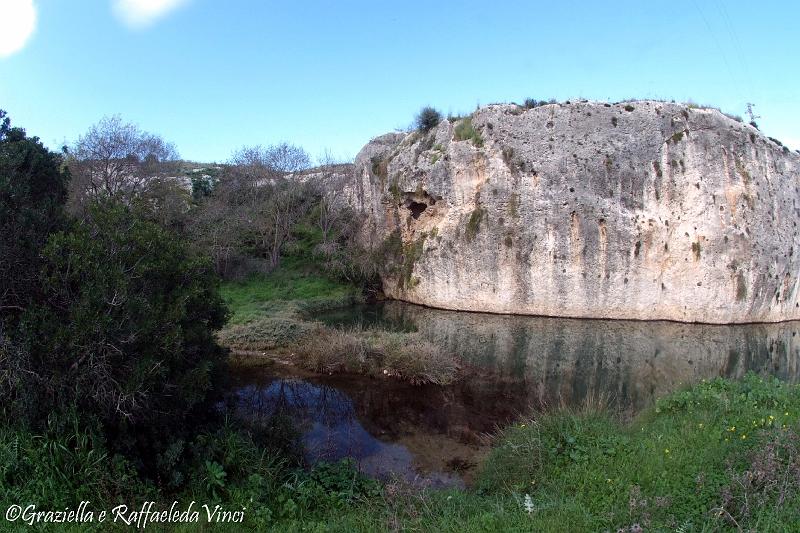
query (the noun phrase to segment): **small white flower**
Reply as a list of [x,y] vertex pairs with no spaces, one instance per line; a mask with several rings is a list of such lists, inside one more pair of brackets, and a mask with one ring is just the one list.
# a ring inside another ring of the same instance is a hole
[[531,497],[529,494],[525,494],[524,503],[523,505],[525,510],[529,513],[529,514],[533,512],[534,508],[534,505]]

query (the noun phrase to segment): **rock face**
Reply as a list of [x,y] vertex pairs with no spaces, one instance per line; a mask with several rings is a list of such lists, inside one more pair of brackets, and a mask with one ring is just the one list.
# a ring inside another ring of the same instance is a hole
[[353,181],[348,188],[351,204],[366,215],[364,235],[382,244],[392,259],[383,278],[385,293],[392,298],[447,309],[570,317],[666,320],[715,323],[769,322],[800,319],[800,241],[797,225],[800,214],[800,157],[754,129],[714,110],[654,101],[608,104],[585,101],[526,109],[515,105],[491,105],[462,120],[444,120],[429,133],[390,134],[372,140],[356,158]]

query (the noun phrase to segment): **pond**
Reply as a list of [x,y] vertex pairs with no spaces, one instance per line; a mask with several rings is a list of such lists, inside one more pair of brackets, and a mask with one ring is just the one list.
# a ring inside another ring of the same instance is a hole
[[301,430],[308,462],[353,457],[365,473],[381,478],[397,477],[426,486],[461,486],[472,482],[477,465],[487,452],[491,434],[524,415],[557,407],[604,406],[625,417],[632,416],[662,395],[702,379],[719,376],[735,378],[752,371],[796,383],[800,374],[800,322],[727,326],[657,322],[586,320],[497,315],[436,310],[396,301],[329,311],[313,318],[336,327],[373,326],[402,331],[416,331],[435,344],[459,356],[470,369],[467,376],[450,386],[413,386],[388,378],[368,378],[361,376],[318,376],[279,365],[258,369],[241,369],[234,374],[234,388],[242,409],[258,416],[289,415]]

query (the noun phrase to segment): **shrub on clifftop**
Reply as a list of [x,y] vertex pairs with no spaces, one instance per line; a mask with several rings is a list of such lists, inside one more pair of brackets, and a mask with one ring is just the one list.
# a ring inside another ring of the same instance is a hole
[[441,113],[434,108],[427,105],[426,107],[422,108],[415,120],[415,126],[417,130],[426,133],[438,125],[442,119]]

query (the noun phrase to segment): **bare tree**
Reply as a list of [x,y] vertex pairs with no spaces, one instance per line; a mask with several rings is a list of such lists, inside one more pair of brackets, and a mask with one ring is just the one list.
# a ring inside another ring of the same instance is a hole
[[261,226],[262,244],[270,268],[276,268],[279,264],[282,250],[291,237],[293,229],[308,212],[315,202],[315,196],[307,185],[299,181],[284,178],[273,185],[273,191],[263,208],[262,213],[263,217]]
[[125,123],[119,115],[103,118],[67,149],[67,163],[72,175],[70,195],[70,209],[74,212],[80,212],[87,202],[92,199],[111,198],[128,201],[144,191],[152,181],[166,176],[177,169],[178,155],[174,145],[153,134],[142,131],[135,124]]
[[234,152],[229,162],[238,172],[241,176],[249,179],[258,184],[304,170],[308,169],[310,165],[310,159],[307,153],[301,148],[284,142],[277,145],[271,145],[266,147],[259,145],[242,148]]
[[157,177],[148,182],[147,186],[135,200],[138,204],[144,206],[153,220],[165,227],[176,229],[182,228],[191,205],[192,195],[186,186],[178,180],[167,177]]
[[258,240],[257,246],[271,270],[279,266],[281,251],[291,235],[291,230],[308,210],[312,199],[307,187],[289,175],[309,168],[310,160],[306,152],[301,148],[285,143],[266,147],[259,146],[245,147],[234,153],[230,162],[232,166],[231,179],[227,186],[232,185],[241,205],[241,214],[244,218],[244,223]]
[[310,187],[294,176],[309,167],[309,157],[302,148],[284,143],[280,145],[244,147],[234,153],[210,195],[203,200],[192,223],[196,241],[212,255],[220,273],[226,277],[235,276],[237,268],[244,266],[246,270],[253,270],[254,257],[260,258],[263,270],[271,270],[279,266],[282,251],[292,236],[292,230],[308,212],[316,198]]
[[317,224],[322,234],[321,252],[328,255],[334,252],[337,244],[335,237],[336,229],[340,227],[343,218],[349,215],[344,197],[347,178],[345,166],[339,162],[329,153],[325,153],[319,160],[318,172],[314,179],[316,189],[320,198],[317,208]]
[[216,272],[225,277],[231,277],[231,272],[236,260],[245,247],[242,236],[239,232],[239,221],[224,197],[217,191],[204,199],[191,218],[189,230],[195,244],[212,258]]

